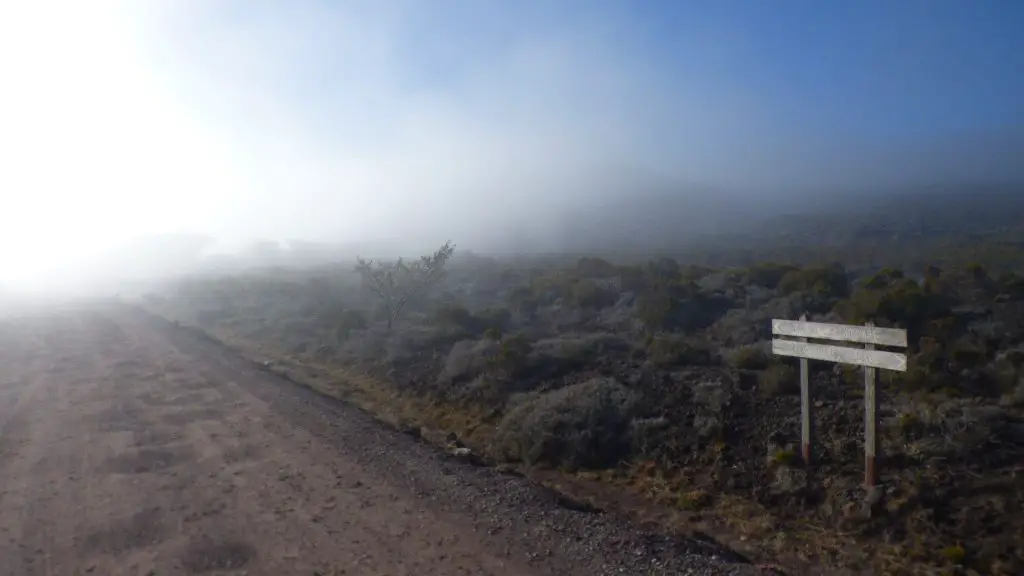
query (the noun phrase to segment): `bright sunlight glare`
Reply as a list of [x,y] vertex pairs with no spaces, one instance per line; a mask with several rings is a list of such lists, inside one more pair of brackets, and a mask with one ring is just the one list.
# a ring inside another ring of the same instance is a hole
[[[34,282],[66,265],[142,235],[203,227],[203,221],[234,188],[226,159],[214,136],[180,105],[144,48],[138,5],[114,1],[31,1],[0,4],[0,68],[3,74],[3,89],[0,93],[0,193],[3,199],[3,218],[0,227],[0,282]],[[198,204],[209,208],[198,213],[188,213]]]

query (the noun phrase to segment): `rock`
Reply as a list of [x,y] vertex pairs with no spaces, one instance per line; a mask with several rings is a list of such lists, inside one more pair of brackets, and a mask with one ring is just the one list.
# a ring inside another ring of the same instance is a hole
[[880,485],[876,485],[867,488],[864,496],[861,514],[867,518],[875,517],[884,512],[884,503],[886,492],[885,487]]
[[450,446],[459,449],[464,448],[464,445],[458,437],[458,435],[454,432],[450,432],[446,437],[446,443]]
[[698,415],[694,417],[693,425],[694,429],[701,438],[707,438],[718,437],[722,427],[722,423],[720,418],[714,415]]
[[728,406],[732,398],[732,393],[727,384],[720,380],[716,380],[700,382],[693,387],[693,402],[700,405],[705,406],[715,411],[719,411]]
[[401,424],[398,428],[401,433],[412,437],[417,439],[422,438],[422,430],[420,427],[407,424]]
[[776,468],[771,488],[772,493],[779,495],[795,495],[801,493],[806,489],[807,483],[807,473],[804,469],[786,466],[780,466]]

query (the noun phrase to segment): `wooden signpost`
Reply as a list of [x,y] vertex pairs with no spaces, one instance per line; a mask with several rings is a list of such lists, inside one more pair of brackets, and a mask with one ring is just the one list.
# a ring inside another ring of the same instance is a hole
[[[801,452],[805,463],[809,465],[812,460],[813,417],[812,413],[813,401],[809,383],[808,360],[819,360],[863,366],[864,370],[865,426],[865,483],[869,488],[877,483],[876,461],[879,447],[877,436],[878,414],[878,397],[876,391],[876,370],[879,368],[906,372],[907,361],[905,353],[877,350],[875,346],[907,348],[906,330],[876,327],[869,323],[863,326],[808,322],[804,314],[799,321],[773,319],[772,324],[773,337],[772,346],[773,354],[800,358],[801,406]],[[808,339],[864,344],[863,348],[844,345],[812,343]]]

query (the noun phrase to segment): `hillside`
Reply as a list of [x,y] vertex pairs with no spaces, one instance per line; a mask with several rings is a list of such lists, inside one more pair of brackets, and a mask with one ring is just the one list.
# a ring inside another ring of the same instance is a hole
[[[493,258],[464,253],[452,262],[446,283],[408,306],[393,330],[385,330],[379,303],[347,265],[213,275],[176,282],[147,297],[147,307],[170,318],[200,327],[313,388],[356,404],[409,433],[474,454],[480,461],[512,467],[602,508],[616,509],[668,530],[717,539],[751,557],[780,562],[794,571],[874,568],[884,574],[964,573],[1017,574],[1024,572],[1020,543],[1024,533],[1024,279],[1020,271],[1020,197],[1000,194],[973,196],[930,194],[896,197],[809,227],[806,218],[776,218],[708,248],[677,248],[676,259],[633,255]],[[814,320],[902,327],[910,332],[909,370],[881,376],[883,468],[881,490],[862,490],[862,386],[858,370],[813,362],[812,384],[819,393],[820,460],[808,469],[798,460],[799,404],[793,362],[770,355],[770,319],[797,317],[804,312]]]
[[898,246],[909,241],[931,246],[953,241],[1024,242],[1024,184],[979,184],[936,186],[817,195],[809,193],[784,195],[782,200],[743,199],[723,191],[688,191],[680,194],[639,194],[626,200],[587,207],[565,221],[566,252],[593,251],[603,253],[664,253],[692,255],[722,260],[757,249],[766,250],[820,248],[823,255],[829,255],[831,249],[855,244],[866,246]]

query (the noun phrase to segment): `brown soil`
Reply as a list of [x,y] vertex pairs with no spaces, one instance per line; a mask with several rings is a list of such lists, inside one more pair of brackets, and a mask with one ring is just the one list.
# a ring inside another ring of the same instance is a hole
[[90,308],[4,321],[0,326],[0,575],[137,574],[362,575],[549,574],[754,574],[753,566],[726,560],[727,554],[707,544],[648,533],[610,514],[576,510],[525,479],[456,460],[406,435],[386,429],[364,413],[274,376],[213,343],[123,307]]

